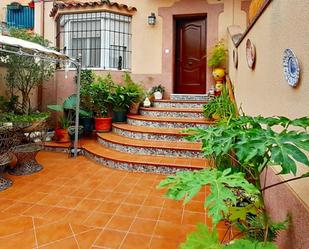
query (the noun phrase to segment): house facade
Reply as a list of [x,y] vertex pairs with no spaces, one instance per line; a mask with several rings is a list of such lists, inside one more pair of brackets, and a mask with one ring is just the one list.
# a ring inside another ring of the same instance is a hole
[[[161,84],[165,86],[167,99],[171,93],[195,93],[204,94],[208,92],[213,85],[211,71],[206,62],[206,57],[215,43],[227,37],[227,27],[231,25],[238,25],[245,30],[247,26],[247,14],[250,1],[239,0],[235,1],[199,0],[183,0],[179,1],[173,0],[148,0],[140,1],[126,0],[121,2],[101,1],[75,1],[35,2],[35,26],[34,31],[42,35],[49,40],[63,52],[74,57],[81,55],[83,66],[92,69],[99,74],[111,73],[115,80],[120,80],[124,71],[130,72],[136,81],[141,81],[148,88],[155,85]],[[74,74],[72,70],[64,77],[64,70],[58,70],[54,84],[46,84],[48,95],[43,98],[48,105],[50,93],[55,93],[57,99],[63,99],[74,91]],[[149,23],[149,16],[155,17],[155,24]]]

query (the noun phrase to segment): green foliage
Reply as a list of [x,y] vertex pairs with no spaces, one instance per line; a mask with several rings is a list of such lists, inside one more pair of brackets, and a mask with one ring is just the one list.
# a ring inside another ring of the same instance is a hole
[[4,96],[0,96],[0,113],[5,112],[16,113],[20,112],[18,110],[18,96],[13,95],[10,99],[5,98]]
[[[244,238],[251,240],[264,241],[264,240],[269,241],[274,241],[277,237],[279,233],[281,230],[285,230],[288,228],[289,220],[288,218],[285,220],[281,222],[275,222],[270,219],[266,213],[261,212],[252,217],[252,215],[242,223],[237,223],[237,226],[244,236]],[[265,232],[267,231],[267,237],[265,233]]]
[[96,116],[101,117],[107,117],[109,114],[111,108],[112,96],[111,94],[115,87],[115,84],[112,79],[110,74],[105,77],[98,77],[95,82],[90,85],[89,86],[82,89],[81,93],[81,97],[87,99],[87,109],[95,113]]
[[152,87],[150,91],[150,95],[151,95],[155,92],[161,92],[163,94],[165,91],[165,87],[160,84],[160,85]]
[[217,43],[213,49],[208,60],[208,66],[211,67],[217,67],[221,65],[221,64],[225,62],[227,54],[227,50],[224,43],[221,41]]
[[219,240],[218,234],[215,230],[211,230],[206,226],[202,224],[198,224],[197,226],[197,230],[189,235],[188,235],[187,239],[185,243],[181,244],[180,248],[183,249],[221,249],[223,248]]
[[237,199],[231,188],[237,188],[245,190],[248,193],[255,194],[259,193],[258,189],[256,188],[245,179],[245,174],[240,172],[232,174],[231,169],[227,169],[222,172],[216,169],[204,169],[206,170],[191,172],[179,172],[174,176],[170,176],[158,185],[159,188],[168,187],[168,190],[166,194],[167,197],[172,199],[179,200],[184,199],[184,203],[190,201],[201,189],[205,185],[210,185],[210,192],[205,201],[205,208],[208,207],[208,213],[213,219],[213,224],[214,226],[223,218],[228,215],[229,209],[227,201],[233,205],[236,205]]
[[145,90],[143,86],[133,81],[131,77],[128,73],[125,73],[123,77],[123,78],[125,85],[124,85],[126,89],[132,98],[132,103],[138,103],[142,101],[142,100],[145,96]]
[[68,117],[64,116],[61,116],[59,119],[60,128],[63,129],[68,129],[70,127],[71,123]]
[[[307,156],[303,151],[309,151],[309,135],[304,131],[295,131],[295,127],[306,128],[309,126],[308,117],[293,120],[283,117],[269,117],[271,118],[242,116],[241,117],[232,119],[226,124],[222,124],[206,129],[190,129],[191,135],[188,139],[192,141],[203,141],[202,149],[206,157],[218,157],[228,155],[232,150],[236,154],[239,167],[258,184],[260,175],[266,166],[270,164],[278,165],[282,168],[280,174],[286,174],[291,173],[296,174],[297,169],[296,162],[309,166],[309,162]],[[290,130],[290,126],[294,127]]]
[[183,249],[277,249],[277,247],[274,243],[270,242],[262,242],[251,240],[242,239],[231,241],[228,245],[224,245],[220,243],[218,234],[216,230],[210,230],[207,226],[202,224],[197,224],[197,230],[188,235],[186,242],[182,243],[180,248]]
[[228,245],[222,248],[231,249],[277,249],[277,247],[274,243],[270,242],[262,242],[249,240],[239,239],[241,240],[237,240],[233,241]]
[[111,99],[112,107],[113,111],[117,111],[115,112],[122,111],[127,111],[130,106],[137,98],[138,93],[130,92],[125,86],[117,85],[116,86],[114,90],[111,95]]
[[231,118],[235,118],[236,116],[236,109],[234,104],[230,99],[228,89],[224,86],[220,96],[216,97],[212,99],[206,104],[203,106],[204,116],[209,119],[212,119],[214,114],[218,115],[220,118],[222,122],[226,122]]
[[81,87],[83,88],[85,86],[92,84],[95,80],[95,76],[92,70],[86,69],[82,69],[81,72],[80,79]]
[[[47,80],[52,76],[55,70],[55,66],[54,63],[43,61],[36,61],[36,58],[32,57],[12,54],[2,53],[0,55],[4,56],[8,55],[7,66],[8,70],[7,71],[6,80],[7,86],[11,89],[13,89],[21,95],[21,110],[24,114],[28,114],[31,109],[29,96],[31,91],[36,87],[41,84],[42,81]],[[13,37],[18,38],[36,43],[45,46],[49,46],[49,41],[45,40],[40,36],[34,33],[30,33],[28,30],[18,29],[10,29],[10,35]]]
[[0,123],[6,122],[19,123],[32,123],[37,121],[44,120],[48,119],[50,115],[49,113],[45,113],[41,112],[43,113],[34,113],[26,115],[21,115],[10,113],[4,113],[0,114]]

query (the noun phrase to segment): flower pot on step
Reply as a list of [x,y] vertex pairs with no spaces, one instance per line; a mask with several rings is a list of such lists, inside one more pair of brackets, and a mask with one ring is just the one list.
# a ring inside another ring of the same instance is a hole
[[69,130],[65,129],[58,128],[56,129],[55,130],[56,141],[59,143],[65,143],[70,142],[69,133],[68,135],[68,131]]
[[154,96],[155,100],[162,100],[163,96],[163,95],[160,91],[156,91],[155,93],[154,91]]
[[118,123],[125,123],[127,120],[127,111],[114,111],[113,114],[113,122]]
[[130,106],[129,113],[132,114],[138,114],[139,110],[140,103],[134,103]]
[[112,122],[112,118],[95,118],[95,130],[98,132],[109,132],[111,130]]
[[84,133],[87,135],[91,134],[93,130],[94,126],[94,122],[92,117],[81,117],[80,120],[80,125],[83,126]]

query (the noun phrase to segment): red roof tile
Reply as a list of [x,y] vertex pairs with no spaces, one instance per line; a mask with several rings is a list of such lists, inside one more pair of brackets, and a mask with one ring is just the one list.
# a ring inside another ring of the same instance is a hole
[[131,11],[135,11],[138,10],[134,7],[128,6],[124,4],[120,4],[116,2],[111,2],[108,0],[104,0],[98,1],[100,0],[96,1],[83,2],[77,1],[56,1],[50,13],[50,17],[54,17],[59,9],[79,8],[83,8],[101,6],[114,7],[114,6],[118,8],[120,10],[125,10],[131,12]]

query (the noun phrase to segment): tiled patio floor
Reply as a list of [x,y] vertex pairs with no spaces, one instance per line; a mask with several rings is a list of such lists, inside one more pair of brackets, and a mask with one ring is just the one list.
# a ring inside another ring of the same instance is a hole
[[50,152],[41,152],[38,156],[38,161],[44,165],[44,170],[39,173],[30,176],[16,177],[8,176],[15,181],[13,187],[0,193],[0,248],[13,249],[41,248],[74,249],[99,248],[140,248],[169,249],[178,248],[180,243],[185,240],[186,234],[194,229],[197,222],[209,222],[202,206],[206,191],[202,191],[195,199],[185,206],[181,203],[163,198],[163,191],[154,188],[164,176],[153,174],[133,173],[105,168],[83,157],[76,159],[69,159],[66,154]]

